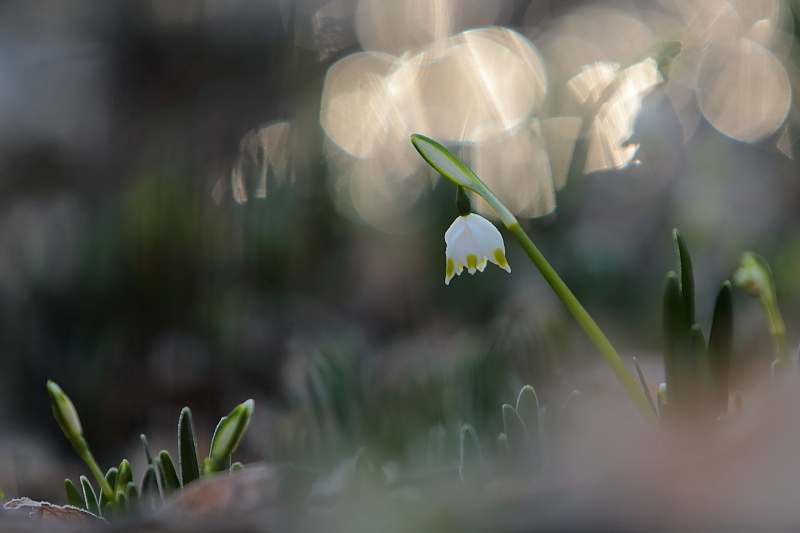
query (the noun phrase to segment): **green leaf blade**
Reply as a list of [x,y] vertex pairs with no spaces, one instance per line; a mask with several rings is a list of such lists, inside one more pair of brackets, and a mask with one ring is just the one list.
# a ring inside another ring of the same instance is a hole
[[542,435],[539,404],[535,389],[530,385],[525,385],[521,389],[517,399],[516,411],[525,426],[530,444],[533,464],[534,469],[538,472],[542,470],[543,462]]
[[461,429],[460,436],[460,456],[459,473],[463,483],[467,483],[479,479],[481,475],[482,465],[482,460],[478,441],[474,429],[468,424],[464,424]]
[[497,449],[498,463],[504,467],[508,465],[509,459],[509,452],[508,439],[506,433],[500,433],[497,438]]
[[711,377],[711,400],[715,417],[727,413],[729,389],[729,379],[732,356],[733,332],[734,326],[732,296],[732,287],[730,282],[726,280],[718,293],[715,303],[711,329],[709,335],[708,350],[709,366]]
[[[116,486],[116,482],[118,475],[118,469],[115,467],[111,467],[107,472],[105,478],[108,485],[112,488]],[[114,502],[107,496],[103,490],[100,497],[100,502],[99,504],[100,508],[104,510],[104,517],[109,505],[113,508]]]
[[654,412],[658,414],[659,412],[654,401],[651,393],[640,366],[635,356],[633,360],[636,371],[640,381],[640,384],[647,400]]
[[673,233],[673,237],[676,245],[680,269],[681,292],[684,307],[685,319],[689,327],[695,323],[695,288],[692,263],[688,248],[684,239],[678,230],[674,228]]
[[90,512],[98,516],[101,514],[97,495],[88,478],[82,475],[80,478],[80,482],[82,487],[84,500],[86,503],[86,509]]
[[124,493],[125,495],[127,506],[127,510],[130,512],[137,512],[140,508],[139,494],[135,483],[131,481],[127,483]]
[[146,458],[148,465],[154,465],[154,461],[148,443],[147,439],[145,434],[140,434],[140,438]]
[[191,411],[187,406],[181,410],[178,426],[179,465],[182,485],[184,486],[200,477],[200,471],[196,440],[192,420]]
[[157,481],[155,465],[149,464],[145,470],[141,484],[141,492],[140,499],[144,507],[151,509],[156,508],[158,503],[160,500],[160,495]]
[[123,459],[120,464],[118,468],[118,473],[115,485],[115,492],[123,491],[126,490],[127,484],[133,480],[132,472],[130,464],[127,459]]
[[87,511],[87,507],[83,497],[74,484],[68,477],[64,482],[66,497],[67,504]]
[[531,447],[528,432],[522,420],[512,405],[504,404],[502,408],[504,431],[508,440],[509,458],[512,463],[525,467],[531,466]]
[[691,396],[691,413],[693,417],[701,419],[708,416],[710,404],[710,395],[711,389],[708,354],[706,342],[701,327],[696,324],[691,327],[691,351],[692,357],[690,370]]
[[181,485],[180,480],[178,476],[171,457],[166,450],[162,450],[156,457],[155,462],[163,484],[163,493],[165,497],[180,489]]
[[667,410],[681,410],[686,402],[686,393],[685,370],[689,339],[689,330],[686,325],[685,309],[678,277],[675,272],[668,272],[666,279],[664,293],[664,303],[663,330],[665,379],[667,386]]
[[580,390],[573,390],[564,402],[559,412],[558,418],[559,424],[566,424],[575,417],[577,411],[582,400],[582,396]]

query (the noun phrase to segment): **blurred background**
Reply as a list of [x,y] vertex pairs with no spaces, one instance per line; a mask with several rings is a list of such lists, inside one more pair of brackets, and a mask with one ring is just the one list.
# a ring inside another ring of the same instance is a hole
[[[680,228],[694,256],[700,324],[708,324],[717,287],[736,269],[741,252],[754,249],[771,263],[791,346],[800,341],[800,187],[794,155],[799,125],[798,4],[776,0],[118,0],[5,0],[0,5],[0,485],[6,495],[62,502],[63,477],[86,473],[51,416],[44,383],[53,378],[74,400],[94,454],[105,468],[129,457],[138,478],[143,462],[138,435],[146,432],[154,449],[176,450],[175,427],[180,407],[191,406],[203,454],[218,419],[247,397],[256,399],[255,416],[237,460],[293,461],[325,470],[365,445],[383,459],[412,466],[430,451],[431,435],[441,435],[455,457],[458,427],[468,421],[491,440],[500,426],[500,408],[526,382],[534,385],[545,408],[555,411],[575,388],[589,397],[611,386],[598,354],[517,246],[506,238],[511,276],[490,265],[482,275],[463,275],[444,286],[444,232],[456,215],[453,186],[432,174],[407,141],[412,132],[432,136],[455,150],[523,220],[523,226],[625,357],[641,357],[653,387],[660,382],[661,291],[665,273],[676,267],[670,229]],[[772,356],[767,327],[757,302],[737,294],[736,379],[768,371]]]

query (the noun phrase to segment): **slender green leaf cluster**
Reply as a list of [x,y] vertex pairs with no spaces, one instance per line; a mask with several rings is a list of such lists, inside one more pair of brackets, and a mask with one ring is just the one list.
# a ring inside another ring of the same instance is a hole
[[[502,470],[511,467],[527,474],[539,475],[543,472],[544,464],[539,402],[532,386],[526,385],[520,390],[515,407],[504,403],[502,410],[504,431],[497,436],[497,466]],[[460,456],[459,471],[462,481],[466,483],[480,479],[484,472],[484,463],[477,435],[473,427],[468,424],[463,424],[460,434]]]
[[162,450],[154,457],[151,453],[145,435],[140,435],[148,465],[138,486],[134,482],[130,464],[126,458],[116,467],[112,467],[103,474],[93,457],[84,438],[79,418],[71,401],[55,382],[49,381],[47,387],[55,417],[65,435],[81,457],[88,465],[101,489],[98,496],[87,476],[80,476],[80,489],[69,479],[64,480],[67,503],[96,515],[108,518],[125,513],[158,506],[170,495],[203,476],[218,472],[242,468],[240,463],[231,464],[231,455],[238,445],[248,425],[254,406],[252,399],[239,404],[225,417],[220,420],[212,439],[209,456],[203,461],[201,469],[190,409],[186,407],[181,411],[178,424],[178,446],[179,470],[177,470],[168,451]]
[[686,420],[709,420],[727,413],[730,365],[732,352],[733,320],[731,285],[729,281],[724,282],[717,295],[709,338],[707,343],[701,327],[696,323],[694,281],[692,263],[686,243],[678,231],[674,230],[673,235],[676,245],[680,272],[668,272],[664,292],[664,359],[666,388],[658,391],[659,410],[662,418]]

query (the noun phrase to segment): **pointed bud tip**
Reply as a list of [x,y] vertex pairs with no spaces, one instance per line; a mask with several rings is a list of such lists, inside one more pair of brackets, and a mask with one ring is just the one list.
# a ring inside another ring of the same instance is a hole
[[46,386],[50,397],[52,410],[57,421],[62,430],[70,441],[71,440],[82,438],[82,426],[76,410],[70,399],[54,381],[48,380]]

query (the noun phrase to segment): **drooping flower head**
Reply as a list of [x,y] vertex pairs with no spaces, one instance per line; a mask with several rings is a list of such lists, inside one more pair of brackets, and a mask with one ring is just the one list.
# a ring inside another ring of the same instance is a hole
[[448,284],[455,275],[460,275],[465,267],[471,275],[486,268],[487,261],[494,263],[508,272],[512,271],[505,257],[505,248],[501,234],[493,224],[479,215],[472,213],[457,217],[445,234],[446,250],[446,270],[445,283]]

